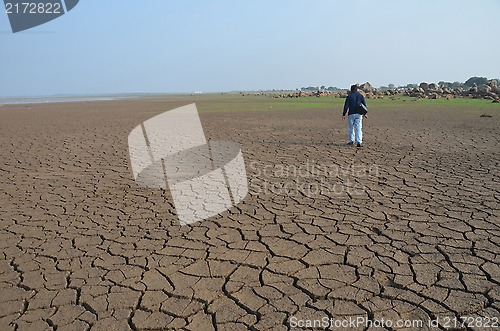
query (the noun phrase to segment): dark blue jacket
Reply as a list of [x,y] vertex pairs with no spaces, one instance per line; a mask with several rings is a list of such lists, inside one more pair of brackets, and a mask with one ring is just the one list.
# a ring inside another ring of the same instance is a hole
[[360,114],[359,113],[357,109],[360,102],[361,103],[366,107],[366,103],[364,98],[363,95],[356,91],[357,92],[351,92],[346,98],[343,111],[343,115],[344,117],[346,113],[348,110],[348,115],[356,114]]

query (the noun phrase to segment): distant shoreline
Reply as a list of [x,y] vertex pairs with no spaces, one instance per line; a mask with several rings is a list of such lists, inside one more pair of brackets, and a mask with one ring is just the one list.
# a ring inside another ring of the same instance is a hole
[[209,95],[232,94],[230,93],[221,93],[213,92],[201,93],[142,93],[120,94],[86,95],[65,95],[22,97],[0,97],[0,105],[12,105],[35,104],[61,103],[66,102],[81,102],[104,101],[130,100],[132,99],[165,97],[188,96],[205,96]]
[[4,98],[0,97],[0,105],[38,104],[43,103],[75,102],[98,101],[109,101],[127,99],[131,99],[140,97],[140,95],[103,95],[99,96],[51,96],[29,97],[6,97]]

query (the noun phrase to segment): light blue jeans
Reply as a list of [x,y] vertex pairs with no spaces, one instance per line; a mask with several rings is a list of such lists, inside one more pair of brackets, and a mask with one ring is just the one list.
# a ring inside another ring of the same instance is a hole
[[362,142],[362,121],[363,115],[359,114],[352,114],[348,116],[348,130],[349,142],[363,143]]

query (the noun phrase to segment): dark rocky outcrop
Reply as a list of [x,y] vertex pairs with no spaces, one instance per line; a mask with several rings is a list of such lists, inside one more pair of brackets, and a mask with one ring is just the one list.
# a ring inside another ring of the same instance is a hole
[[[482,84],[478,86],[475,84],[469,88],[452,88],[445,85],[441,85],[434,83],[421,82],[418,87],[410,88],[406,87],[402,88],[386,89],[375,88],[368,82],[359,85],[359,90],[366,98],[371,99],[393,98],[396,96],[406,96],[413,97],[418,99],[422,98],[435,99],[446,98],[444,99],[461,98],[479,98],[492,100],[492,102],[500,102],[500,88],[496,80],[491,80],[486,84]],[[301,91],[258,93],[255,95],[267,95],[276,98],[292,98],[315,97],[321,97],[330,96],[342,98],[346,97],[350,91],[346,90],[338,91],[319,90],[317,91]]]

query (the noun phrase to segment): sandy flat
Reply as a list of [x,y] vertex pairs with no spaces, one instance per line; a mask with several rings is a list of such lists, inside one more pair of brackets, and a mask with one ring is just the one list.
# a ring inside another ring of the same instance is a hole
[[144,330],[148,329],[231,330],[286,330],[307,319],[363,317],[373,320],[421,320],[426,328],[429,320],[450,316],[499,317],[500,247],[499,115],[486,119],[466,109],[428,109],[414,110],[373,108],[365,125],[365,145],[361,150],[346,145],[345,123],[340,121],[340,111],[326,108],[279,110],[266,106],[270,101],[259,99],[253,111],[215,112],[212,105],[230,100],[198,97],[196,101],[207,138],[239,142],[246,162],[250,191],[243,203],[207,221],[180,227],[169,191],[140,188],[132,178],[128,156],[127,135],[143,121],[162,112],[193,102],[188,97],[159,99],[89,102],[1,106],[0,118],[0,330]]

